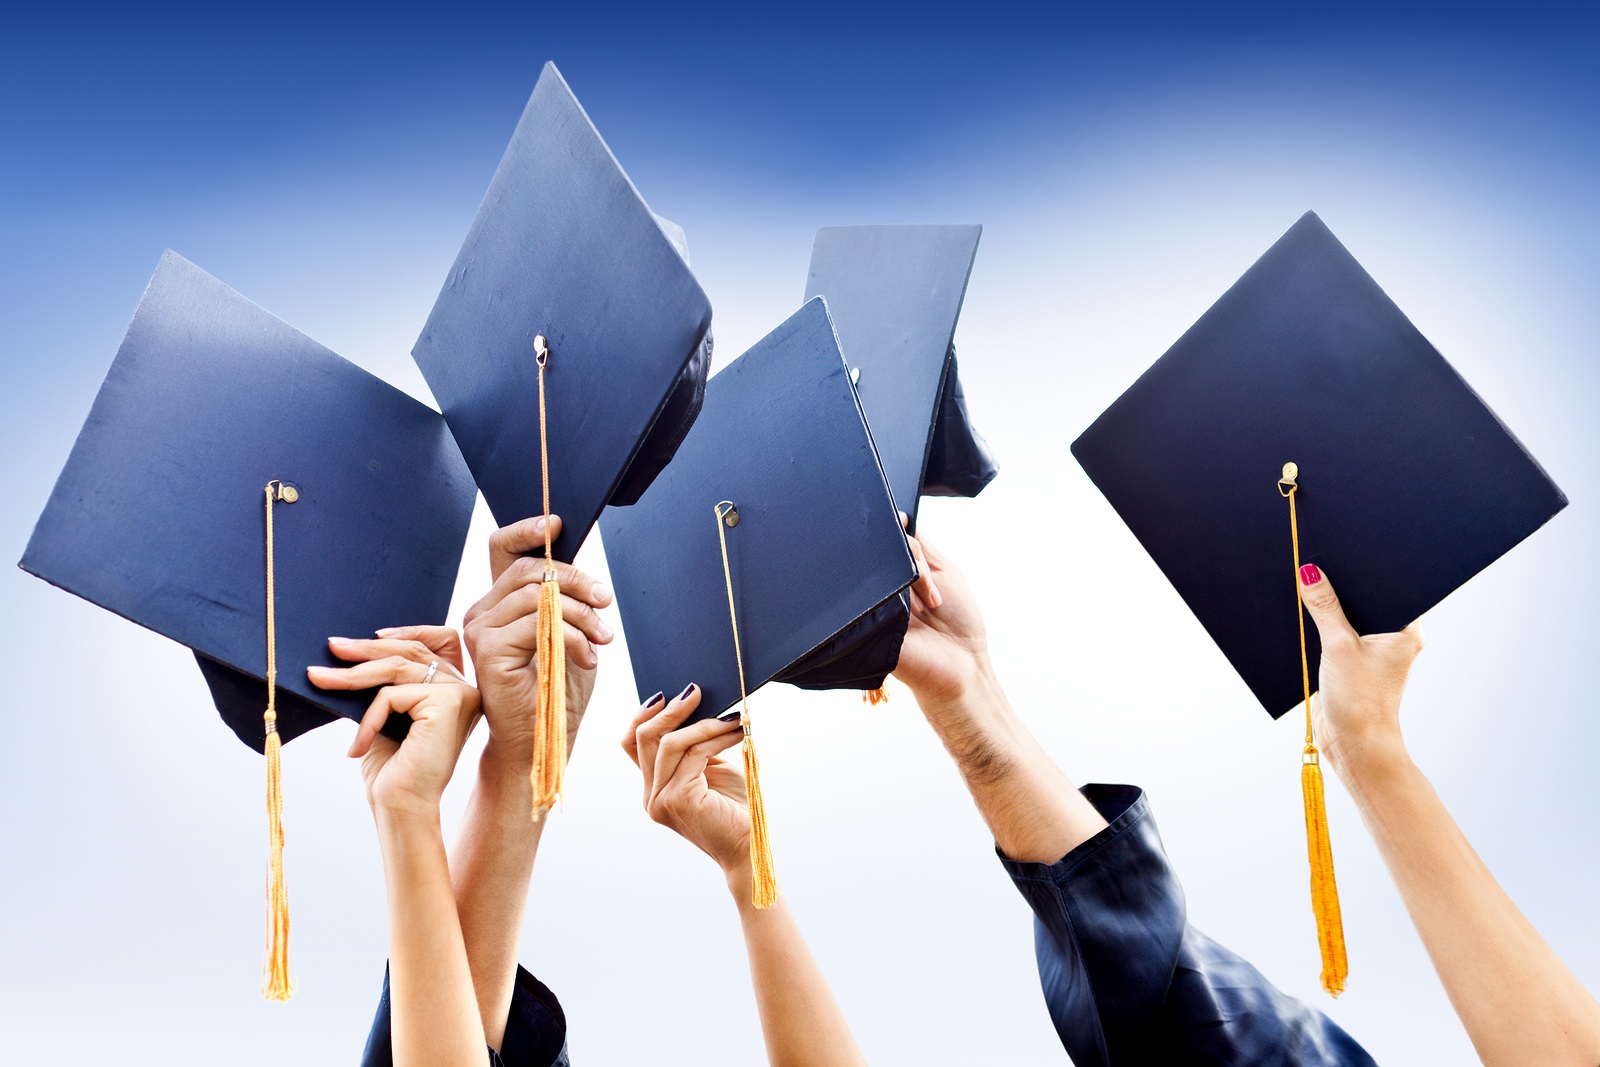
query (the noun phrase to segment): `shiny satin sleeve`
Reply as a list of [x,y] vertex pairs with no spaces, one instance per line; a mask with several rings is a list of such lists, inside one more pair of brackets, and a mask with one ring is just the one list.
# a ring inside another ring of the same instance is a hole
[[[554,994],[528,971],[519,965],[517,972],[501,1050],[486,1049],[486,1062],[492,1067],[570,1067],[566,1041],[566,1022],[563,1010]],[[379,1005],[361,1061],[361,1067],[393,1067],[389,976],[386,969]]]
[[1319,1011],[1277,990],[1251,964],[1189,925],[1183,891],[1167,859],[1145,793],[1132,785],[1088,785],[1081,791],[1109,823],[1106,828],[1053,865],[1000,859],[1034,912],[1036,956],[1045,999],[1059,1037],[1077,1067],[1128,1067],[1145,1064],[1248,1065],[1252,1067],[1372,1067],[1374,1061],[1349,1034]]

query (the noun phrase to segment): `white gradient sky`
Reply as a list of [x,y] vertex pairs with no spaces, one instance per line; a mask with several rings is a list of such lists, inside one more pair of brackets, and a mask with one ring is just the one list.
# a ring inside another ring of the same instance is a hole
[[[1412,50],[1351,38],[1311,63],[1259,41],[1150,55],[1131,42],[1095,52],[1101,70],[1157,63],[1158,78],[1040,71],[1056,91],[1008,110],[961,107],[874,146],[837,143],[792,113],[757,116],[745,142],[664,107],[613,92],[590,111],[654,208],[686,227],[696,269],[714,304],[720,360],[739,353],[798,305],[815,227],[858,222],[981,221],[986,228],[957,338],[970,407],[1003,469],[979,500],[927,502],[923,529],[969,569],[983,598],[1002,675],[1021,714],[1074,779],[1145,786],[1198,925],[1345,1025],[1385,1064],[1471,1063],[1473,1055],[1346,794],[1332,786],[1329,806],[1352,961],[1349,992],[1335,1004],[1318,993],[1298,794],[1297,725],[1271,722],[1067,452],[1069,442],[1306,209],[1314,209],[1526,444],[1573,500],[1555,521],[1431,612],[1403,718],[1413,751],[1501,882],[1591,989],[1600,987],[1592,671],[1599,484],[1593,87],[1524,43],[1430,40],[1423,72]],[[187,651],[9,568],[0,572],[0,640],[8,666],[0,707],[0,1062],[346,1064],[360,1051],[382,975],[384,924],[380,863],[344,724],[310,734],[285,750],[297,998],[287,1006],[260,1003],[261,763],[218,722]],[[420,397],[428,395],[408,353],[541,60],[564,56],[530,39],[495,90],[462,98],[495,116],[448,139],[449,163],[428,157],[451,124],[401,96],[306,118],[312,132],[259,160],[194,166],[154,212],[108,170],[73,207],[6,204],[0,358],[8,415],[0,424],[0,554],[17,559],[162,247],[175,249],[324,344]],[[1065,1063],[1036,986],[1029,919],[955,773],[902,688],[886,707],[772,686],[754,698],[781,882],[871,1061],[884,1064]],[[523,958],[563,999],[576,1064],[759,1063],[761,1045],[735,917],[712,864],[640,811],[636,773],[616,744],[635,702],[624,642],[608,651],[568,778],[569,795],[540,852]],[[486,587],[487,512],[479,505],[451,621]],[[795,176],[821,153],[839,156],[837,177]],[[382,145],[342,144],[345,129],[370,120]],[[604,574],[598,535],[579,562]],[[599,78],[566,71],[581,99]],[[454,825],[470,775],[445,802]]]

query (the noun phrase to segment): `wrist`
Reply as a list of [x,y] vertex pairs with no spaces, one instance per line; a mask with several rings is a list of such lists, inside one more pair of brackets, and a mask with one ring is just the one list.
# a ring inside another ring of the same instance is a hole
[[913,695],[926,716],[933,721],[967,717],[975,709],[992,705],[998,700],[1003,702],[1004,696],[991,660],[984,649],[961,656],[952,668],[953,678],[944,684],[934,687],[911,688]]
[[724,866],[725,882],[741,916],[757,910],[752,902],[753,890],[753,876],[748,857],[744,857],[738,862]]
[[385,836],[442,836],[440,810],[437,801],[429,802],[421,798],[396,798],[375,799],[372,804],[374,819],[381,834]]
[[1398,731],[1381,731],[1332,738],[1325,747],[1327,760],[1346,787],[1354,794],[1379,789],[1405,775],[1414,765]]
[[532,745],[510,744],[496,738],[492,731],[479,759],[479,783],[500,788],[512,788],[518,783],[527,785],[532,765]]

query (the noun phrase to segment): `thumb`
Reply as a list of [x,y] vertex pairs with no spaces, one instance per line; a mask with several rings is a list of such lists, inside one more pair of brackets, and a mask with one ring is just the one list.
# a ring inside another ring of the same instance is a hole
[[1359,636],[1347,620],[1335,591],[1326,577],[1314,563],[1301,566],[1299,573],[1301,599],[1317,628],[1323,647],[1356,640]]

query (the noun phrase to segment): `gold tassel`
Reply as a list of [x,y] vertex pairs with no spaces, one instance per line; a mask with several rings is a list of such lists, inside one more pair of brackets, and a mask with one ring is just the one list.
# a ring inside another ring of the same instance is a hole
[[747,714],[741,718],[744,734],[743,749],[751,825],[750,856],[752,872],[752,905],[759,909],[769,908],[776,902],[777,888],[768,825],[760,779],[759,764],[749,718]]
[[1320,979],[1323,990],[1336,997],[1344,991],[1348,970],[1341,913],[1326,816],[1323,779],[1315,745],[1308,745],[1303,753],[1302,780],[1313,908],[1316,919],[1322,964]]
[[1305,743],[1302,758],[1302,786],[1313,910],[1316,922],[1322,969],[1320,977],[1322,988],[1335,998],[1343,992],[1348,974],[1348,964],[1326,812],[1323,779],[1313,733],[1312,702],[1305,634],[1305,611],[1300,592],[1300,558],[1296,504],[1298,466],[1287,462],[1278,485],[1280,493],[1289,500],[1296,603],[1306,721]]
[[889,693],[886,679],[883,685],[875,689],[863,691],[862,696],[863,702],[871,706],[876,706],[889,702]]
[[729,560],[724,527],[735,526],[739,520],[737,509],[731,501],[722,501],[714,506],[725,577],[733,639],[741,692],[741,724],[743,732],[743,749],[750,822],[750,858],[752,874],[752,905],[760,910],[770,908],[776,901],[777,887],[767,818],[760,779],[759,763],[753,739]]
[[545,338],[539,334],[533,341],[538,373],[540,447],[545,564],[536,625],[537,702],[536,707],[534,755],[530,775],[532,791],[532,818],[536,820],[559,802],[563,788],[566,757],[566,699],[564,635],[560,590],[552,554],[545,378],[549,352]]
[[289,915],[283,865],[284,834],[282,825],[281,742],[276,725],[275,573],[273,507],[275,500],[293,504],[298,498],[298,490],[275,480],[265,486],[266,556],[267,706],[264,712],[265,746],[267,773],[267,809],[269,828],[269,855],[267,887],[266,957],[261,995],[266,999],[285,1002],[294,994],[295,986],[289,972]]
[[536,631],[536,655],[538,675],[534,757],[531,775],[533,791],[533,816],[537,819],[559,801],[563,786],[566,757],[565,659],[559,583],[553,571],[547,571],[541,586]]

